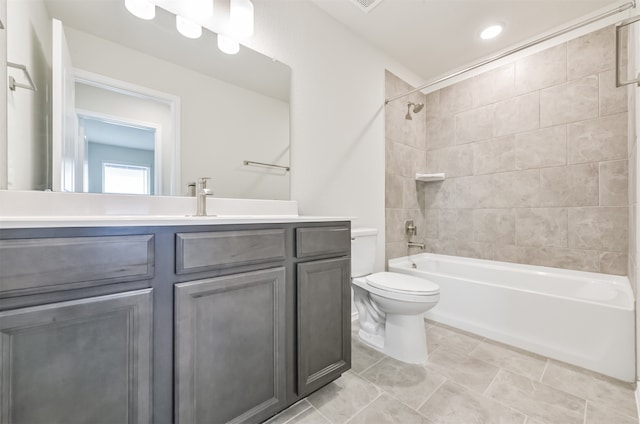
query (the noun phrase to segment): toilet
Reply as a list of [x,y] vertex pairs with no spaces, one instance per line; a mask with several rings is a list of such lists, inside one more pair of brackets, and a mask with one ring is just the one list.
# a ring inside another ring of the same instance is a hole
[[354,291],[354,303],[358,312],[360,324],[359,337],[365,344],[389,356],[404,362],[415,364],[425,363],[428,356],[423,314],[435,306],[439,299],[439,286],[428,280],[408,275],[388,272],[373,273],[376,250],[377,229],[355,228],[351,230],[351,267],[352,287]]

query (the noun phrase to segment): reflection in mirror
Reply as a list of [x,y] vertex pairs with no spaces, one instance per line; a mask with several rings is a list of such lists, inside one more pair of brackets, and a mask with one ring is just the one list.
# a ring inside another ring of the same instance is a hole
[[[89,192],[120,191],[110,183],[130,177],[127,190],[138,193],[186,195],[187,184],[202,176],[211,177],[210,187],[217,197],[289,199],[289,174],[285,169],[247,166],[244,161],[253,161],[289,167],[289,98],[290,70],[286,65],[243,47],[237,55],[229,56],[217,50],[215,34],[204,30],[201,38],[194,40],[183,37],[175,30],[175,16],[158,7],[153,21],[143,21],[129,14],[120,0],[7,0],[7,59],[13,62],[24,63],[34,77],[38,89],[36,93],[19,90],[8,92],[8,188],[22,190],[54,189]],[[66,40],[69,64],[61,66],[64,48],[58,38]],[[62,20],[61,35],[54,35],[53,19]],[[23,76],[10,70],[10,74],[20,83]]]

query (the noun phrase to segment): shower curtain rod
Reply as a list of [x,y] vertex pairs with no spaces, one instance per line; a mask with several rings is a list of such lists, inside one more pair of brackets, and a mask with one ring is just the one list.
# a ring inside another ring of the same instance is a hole
[[603,19],[636,7],[636,1],[634,0],[629,2],[596,16],[575,24],[569,27],[532,41],[520,46],[498,54],[472,65],[431,82],[426,83],[405,93],[391,97],[385,100],[385,105],[391,102],[402,98],[429,87],[445,81],[475,69],[526,49],[572,31]]

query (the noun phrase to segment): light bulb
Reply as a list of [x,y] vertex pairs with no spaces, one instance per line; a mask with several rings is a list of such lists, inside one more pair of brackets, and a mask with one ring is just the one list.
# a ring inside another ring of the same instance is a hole
[[494,38],[501,33],[503,28],[502,25],[497,24],[489,27],[483,30],[480,35],[481,38],[486,40]]
[[239,51],[239,43],[236,41],[230,38],[220,34],[218,34],[217,39],[217,43],[219,50],[227,54],[237,54]]
[[125,6],[127,10],[135,16],[141,19],[148,20],[154,19],[155,15],[155,5],[147,0],[125,0]]
[[178,15],[176,15],[176,27],[178,31],[185,37],[194,39],[199,38],[202,34],[202,27],[199,25],[188,19]]
[[246,38],[252,36],[254,31],[254,6],[250,0],[230,0],[230,13],[229,17],[230,21],[230,30],[233,35],[242,38]]

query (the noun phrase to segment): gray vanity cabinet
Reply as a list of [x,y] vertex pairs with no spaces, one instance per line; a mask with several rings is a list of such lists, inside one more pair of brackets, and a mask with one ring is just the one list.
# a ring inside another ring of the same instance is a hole
[[176,421],[180,424],[219,423],[259,423],[277,412],[285,406],[286,373],[285,362],[285,267],[277,267],[263,270],[176,284],[175,289],[176,312],[175,317],[176,368]]
[[297,377],[298,395],[305,396],[333,380],[349,369],[351,364],[350,299],[350,228],[343,226],[337,227],[322,227],[300,228],[296,229],[296,257],[305,259],[334,256],[333,258],[297,263],[297,348],[298,354]]
[[0,422],[4,424],[80,424],[151,423],[151,367],[152,289],[129,292],[16,309],[0,312],[1,398],[0,403],[1,409]]

